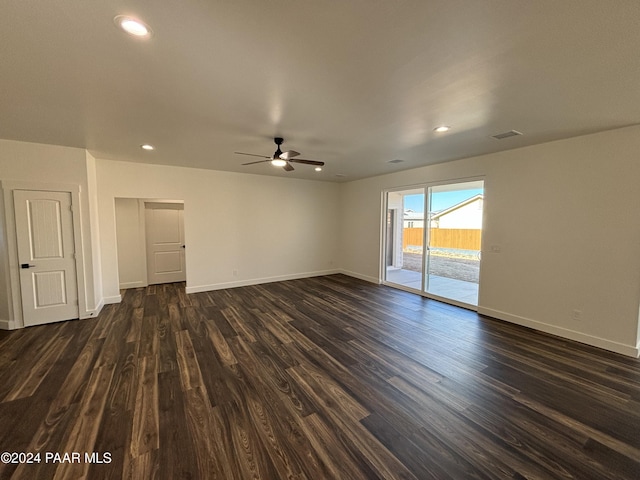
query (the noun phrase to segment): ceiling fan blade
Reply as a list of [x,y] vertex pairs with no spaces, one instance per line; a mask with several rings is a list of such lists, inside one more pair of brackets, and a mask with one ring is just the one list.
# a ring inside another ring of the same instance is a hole
[[292,171],[294,170],[293,166],[292,166],[288,163],[282,167],[284,170],[288,172],[288,171]]
[[320,161],[309,160],[303,159],[291,159],[288,161],[292,162],[310,165],[320,166],[324,166],[325,164],[324,162]]
[[284,160],[288,160],[292,158],[300,155],[300,153],[292,150],[289,150],[279,155],[280,158]]
[[262,163],[270,161],[268,158],[267,160],[263,160],[252,162],[242,164],[243,166],[247,165],[251,165],[255,164]]
[[247,153],[241,152],[234,152],[234,154],[244,155],[249,156],[259,157],[260,158],[271,159],[271,157],[269,156],[260,155]]

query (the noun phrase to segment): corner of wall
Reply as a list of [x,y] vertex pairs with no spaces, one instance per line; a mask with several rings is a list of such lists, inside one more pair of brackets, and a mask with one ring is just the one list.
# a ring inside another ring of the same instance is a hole
[[343,269],[339,269],[339,273],[355,278],[379,285],[381,282],[379,278],[376,278],[372,276],[365,275],[355,272]]
[[114,296],[104,297],[102,303],[103,305],[120,303],[122,300],[122,296],[120,295],[116,295]]
[[98,316],[103,308],[105,303],[103,299],[100,299],[95,308],[91,309],[87,308],[85,312],[80,315],[80,319],[83,319],[94,318]]
[[93,297],[96,307],[92,310],[86,309],[98,314],[104,304],[102,282],[102,269],[100,249],[99,214],[98,213],[98,191],[97,180],[96,159],[87,151],[85,151],[86,157],[87,189],[91,253],[93,285]]

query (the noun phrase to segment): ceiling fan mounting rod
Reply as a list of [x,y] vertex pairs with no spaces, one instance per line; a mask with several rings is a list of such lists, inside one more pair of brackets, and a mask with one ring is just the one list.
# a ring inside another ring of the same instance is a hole
[[274,160],[278,160],[282,154],[283,153],[280,148],[280,145],[283,143],[284,139],[280,137],[276,137],[275,136],[274,141],[277,146],[277,149],[272,158]]

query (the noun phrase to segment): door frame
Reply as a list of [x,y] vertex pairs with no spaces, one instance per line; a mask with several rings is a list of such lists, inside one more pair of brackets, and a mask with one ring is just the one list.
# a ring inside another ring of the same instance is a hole
[[85,293],[84,262],[84,255],[82,239],[81,207],[80,196],[81,186],[76,184],[68,184],[1,180],[0,184],[3,194],[7,255],[5,266],[8,272],[9,302],[9,320],[0,320],[0,328],[10,330],[24,327],[24,317],[22,307],[22,296],[19,274],[19,262],[17,244],[17,234],[13,194],[13,190],[69,192],[71,197],[77,290],[78,296],[78,317],[87,310]]

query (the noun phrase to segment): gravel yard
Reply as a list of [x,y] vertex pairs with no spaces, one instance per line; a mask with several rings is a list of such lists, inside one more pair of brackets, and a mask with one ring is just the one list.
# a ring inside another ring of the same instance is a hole
[[[470,258],[460,258],[432,253],[430,256],[429,272],[434,275],[471,282],[479,283],[479,260]],[[422,255],[415,253],[405,253],[403,255],[403,269],[420,272],[422,269]]]

